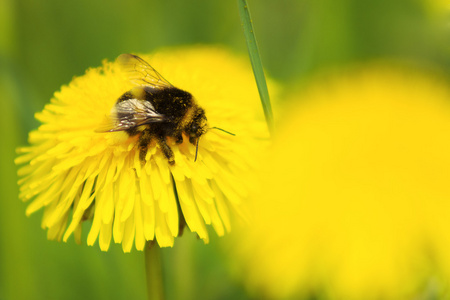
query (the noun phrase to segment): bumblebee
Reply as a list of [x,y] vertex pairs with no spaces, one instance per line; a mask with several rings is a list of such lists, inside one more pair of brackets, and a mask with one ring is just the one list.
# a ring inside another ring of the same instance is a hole
[[181,144],[183,140],[183,132],[188,138],[190,143],[196,146],[196,157],[197,155],[199,138],[207,131],[207,120],[204,109],[198,106],[194,98],[189,92],[176,88],[165,79],[149,64],[138,56],[130,54],[121,54],[116,61],[128,75],[130,81],[137,86],[122,94],[111,111],[109,125],[101,131],[106,132],[125,131],[130,137],[138,136],[139,158],[142,164],[146,164],[146,155],[151,142],[156,141],[170,165],[175,165],[174,153],[167,143],[168,138],[173,138],[177,144]]

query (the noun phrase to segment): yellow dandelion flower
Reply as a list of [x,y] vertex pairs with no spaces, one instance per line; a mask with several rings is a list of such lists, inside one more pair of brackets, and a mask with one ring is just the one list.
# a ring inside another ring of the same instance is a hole
[[310,292],[323,299],[436,299],[444,294],[450,275],[450,137],[450,89],[445,82],[427,74],[376,65],[350,74],[328,78],[311,87],[296,98],[295,106],[282,122],[268,157],[264,162],[267,171],[264,175],[262,192],[255,199],[256,214],[251,228],[235,248],[241,258],[238,263],[245,265],[245,279],[254,292],[273,299],[310,297]]
[[[146,241],[156,240],[161,247],[172,246],[184,224],[207,243],[208,237],[207,225],[211,225],[219,236],[230,230],[230,219],[237,214],[245,217],[243,202],[247,196],[249,185],[241,180],[241,175],[250,169],[258,142],[254,139],[266,134],[258,98],[251,71],[244,63],[223,49],[201,46],[176,50],[168,50],[141,57],[178,88],[190,92],[199,106],[204,109],[207,120],[206,132],[198,139],[198,153],[195,145],[183,131],[181,142],[168,135],[162,143],[150,138],[144,160],[140,156],[142,146],[139,142],[142,132],[131,134],[125,130],[115,131],[100,130],[111,119],[119,97],[137,85],[117,62],[104,62],[102,67],[89,69],[85,75],[74,78],[70,84],[63,87],[36,117],[43,124],[29,135],[30,146],[19,149],[21,156],[16,159],[16,164],[26,164],[19,169],[20,199],[31,202],[25,211],[28,215],[44,207],[42,227],[48,229],[48,238],[66,241],[73,233],[78,243],[81,237],[81,223],[92,218],[92,225],[87,237],[87,245],[93,245],[98,238],[101,250],[108,250],[112,237],[116,243],[121,243],[125,252],[130,251],[134,241],[136,249],[143,250]],[[168,160],[163,148],[168,146],[173,153],[173,161]],[[235,134],[234,136],[211,127],[217,127]]]

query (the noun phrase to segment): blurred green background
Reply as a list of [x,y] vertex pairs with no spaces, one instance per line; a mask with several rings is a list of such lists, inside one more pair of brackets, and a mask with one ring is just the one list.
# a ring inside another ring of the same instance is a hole
[[[162,47],[192,44],[221,44],[242,55],[246,55],[247,51],[238,13],[236,1],[193,0],[189,1],[161,0],[102,1],[82,0],[74,1],[0,0],[0,116],[2,142],[0,160],[0,300],[20,299],[146,299],[144,254],[133,250],[131,254],[123,254],[120,245],[113,245],[108,253],[101,252],[97,246],[76,245],[72,240],[66,244],[46,240],[46,232],[40,228],[41,213],[36,213],[29,218],[25,216],[25,204],[18,200],[16,168],[13,162],[17,145],[26,145],[27,133],[39,125],[32,116],[47,103],[55,91],[91,66],[98,66],[104,58],[113,59],[123,52],[151,52]],[[393,0],[366,1],[358,0],[255,0],[249,2],[263,63],[269,76],[281,83],[287,91],[319,72],[329,69],[339,69],[355,62],[383,58],[409,62],[448,73],[450,69],[450,48],[449,11],[445,11],[444,2]],[[222,247],[223,241],[214,237],[209,245],[205,245],[191,234],[185,234],[172,249],[163,249],[167,299],[249,299],[244,287],[230,276],[226,247]]]

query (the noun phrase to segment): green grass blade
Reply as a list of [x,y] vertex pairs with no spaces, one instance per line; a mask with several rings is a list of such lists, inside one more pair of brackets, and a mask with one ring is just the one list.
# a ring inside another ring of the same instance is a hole
[[247,2],[246,0],[238,0],[238,4],[239,12],[247,44],[249,55],[255,78],[264,112],[266,121],[270,132],[273,133],[273,115],[268,91],[265,77],[254,32],[251,18]]

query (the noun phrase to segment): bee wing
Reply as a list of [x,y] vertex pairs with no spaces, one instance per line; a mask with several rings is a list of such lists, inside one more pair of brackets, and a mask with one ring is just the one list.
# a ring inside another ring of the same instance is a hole
[[132,83],[138,85],[142,85],[149,86],[155,88],[161,88],[174,87],[169,82],[150,65],[144,60],[138,56],[131,54],[121,54],[115,61],[129,74],[129,78]]
[[148,101],[144,101],[136,99],[128,99],[120,102],[115,105],[112,110],[107,124],[102,125],[100,128],[96,129],[97,132],[104,132],[123,131],[134,128],[139,126],[156,122],[162,122],[165,120],[165,116],[156,112],[152,104]]

